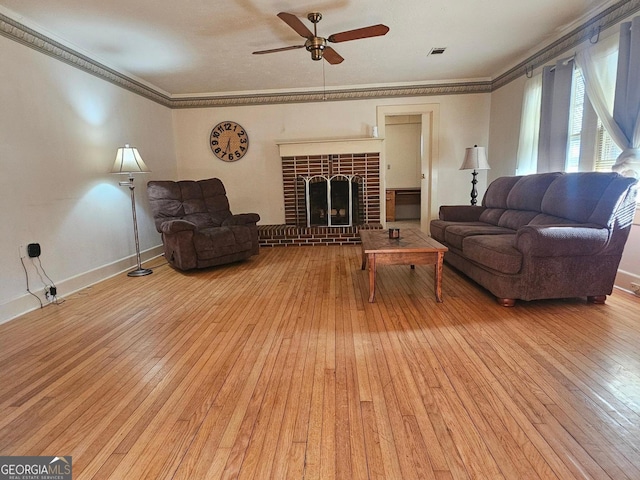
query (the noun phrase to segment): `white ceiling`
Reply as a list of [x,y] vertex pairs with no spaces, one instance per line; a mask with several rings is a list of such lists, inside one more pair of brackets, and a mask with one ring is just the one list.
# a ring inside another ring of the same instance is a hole
[[[554,40],[617,1],[611,0],[381,0],[356,1],[340,0],[299,1],[265,0],[0,0],[1,13],[111,68],[173,96],[272,91],[292,91],[323,87],[349,87],[388,84],[417,84],[455,80],[491,80],[530,55],[533,50]],[[301,44],[305,41],[275,15],[282,11],[296,14],[313,31],[313,26],[306,18],[307,12],[318,11],[324,15],[317,28],[320,36],[380,23],[391,27],[387,36],[331,44],[346,60],[338,65],[312,61],[309,53],[302,49],[263,55],[251,55],[253,51]],[[447,47],[443,56],[428,56],[432,47]]]

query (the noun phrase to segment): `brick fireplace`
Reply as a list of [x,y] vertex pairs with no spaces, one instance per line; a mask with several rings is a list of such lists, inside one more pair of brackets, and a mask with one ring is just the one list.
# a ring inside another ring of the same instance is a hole
[[[275,225],[259,226],[261,246],[353,244],[359,243],[358,228],[381,228],[380,162],[381,140],[371,138],[357,139],[279,143],[282,168],[284,199],[285,225]],[[305,183],[304,178],[323,176],[327,178],[335,176],[351,176],[358,183],[356,204],[358,210],[354,216],[358,221],[353,226],[307,226]]]

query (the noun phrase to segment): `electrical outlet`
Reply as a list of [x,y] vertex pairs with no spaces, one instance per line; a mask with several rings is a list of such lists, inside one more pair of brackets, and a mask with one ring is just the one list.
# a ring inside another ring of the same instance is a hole
[[19,249],[19,254],[20,258],[25,258],[27,255],[26,245],[24,244],[20,244]]
[[40,256],[41,252],[41,248],[39,243],[31,243],[27,245],[27,252],[28,256],[32,258],[36,258]]

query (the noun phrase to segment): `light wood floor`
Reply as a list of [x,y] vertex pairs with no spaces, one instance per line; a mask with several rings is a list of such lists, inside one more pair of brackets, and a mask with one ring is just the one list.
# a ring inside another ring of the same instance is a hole
[[514,308],[498,307],[491,295],[445,266],[442,305],[433,300],[432,267],[389,266],[379,269],[376,303],[368,304],[368,274],[360,269],[359,247],[296,247],[263,249],[259,256],[243,263],[184,274],[162,264],[148,277],[132,278],[122,275],[67,298],[61,306],[51,306],[0,326],[0,455],[73,455],[74,479],[375,479],[508,479],[640,479],[640,299],[618,291],[601,307],[579,299],[520,303]]

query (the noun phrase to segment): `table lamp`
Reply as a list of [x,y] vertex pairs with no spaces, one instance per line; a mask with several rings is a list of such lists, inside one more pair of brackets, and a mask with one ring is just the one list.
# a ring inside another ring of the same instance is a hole
[[473,147],[466,148],[465,157],[460,170],[473,170],[472,175],[471,205],[477,205],[477,192],[476,188],[477,180],[477,170],[482,170],[491,169],[487,161],[486,151],[485,147],[479,147],[476,145]]

